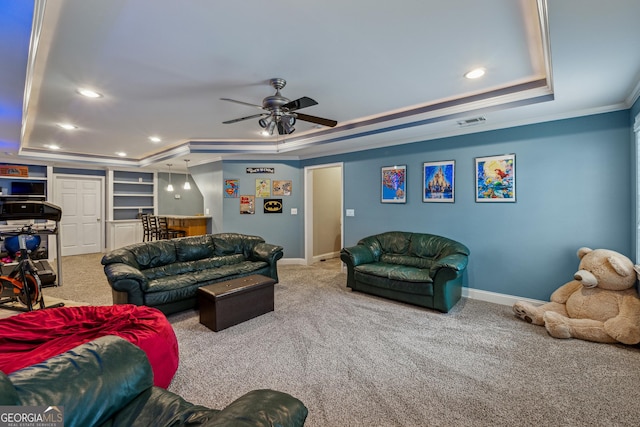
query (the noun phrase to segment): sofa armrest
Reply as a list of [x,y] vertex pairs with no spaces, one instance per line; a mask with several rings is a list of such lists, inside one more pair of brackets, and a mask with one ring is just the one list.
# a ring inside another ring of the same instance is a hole
[[349,262],[352,266],[375,262],[376,260],[374,253],[370,249],[363,245],[358,245],[354,246],[341,249],[341,254],[340,258],[349,266]]
[[144,305],[144,294],[148,288],[148,279],[143,275],[141,271],[127,264],[121,263],[112,263],[104,266],[104,271],[109,283],[114,291],[122,293],[126,293],[126,299],[114,300],[114,304],[121,303],[126,303],[138,305]]
[[116,413],[139,394],[153,386],[153,372],[144,351],[124,339],[114,336],[104,336],[42,362],[14,372],[9,377],[17,391],[22,406],[64,406],[65,427],[79,427],[99,425]]
[[283,248],[284,247],[267,243],[259,243],[254,246],[251,256],[257,260],[261,260],[267,262],[271,265],[283,257]]
[[457,271],[462,271],[466,268],[468,261],[468,256],[461,254],[454,254],[438,259],[430,268],[430,274],[433,278],[437,271],[442,268],[448,268]]
[[238,427],[256,427],[289,426],[293,427],[303,426],[309,411],[302,402],[289,394],[272,390],[253,390],[240,397],[225,408],[216,414],[214,418],[203,424],[208,427],[220,427],[232,425]]

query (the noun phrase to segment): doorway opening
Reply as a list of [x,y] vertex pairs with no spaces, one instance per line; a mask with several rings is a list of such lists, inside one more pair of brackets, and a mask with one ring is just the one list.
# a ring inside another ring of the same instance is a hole
[[343,246],[343,237],[344,233],[342,212],[343,208],[343,163],[337,163],[304,167],[305,187],[305,264],[310,265],[315,262],[339,257],[340,250]]

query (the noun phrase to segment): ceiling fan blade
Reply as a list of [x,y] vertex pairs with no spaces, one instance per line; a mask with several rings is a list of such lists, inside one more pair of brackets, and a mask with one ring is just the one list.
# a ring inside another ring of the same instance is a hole
[[314,100],[306,96],[300,98],[296,100],[291,101],[283,105],[281,108],[291,111],[308,107],[319,104]]
[[331,127],[335,127],[337,125],[337,121],[308,115],[300,113],[296,113],[296,115],[297,119],[318,124],[325,126]]
[[235,119],[222,122],[224,124],[230,124],[246,120],[260,117],[264,116],[268,116],[268,114],[264,113],[260,114],[257,114],[245,117]]
[[264,108],[262,106],[245,102],[232,99],[228,98],[220,98],[220,100],[222,100],[237,103],[243,105],[260,108],[260,109]]

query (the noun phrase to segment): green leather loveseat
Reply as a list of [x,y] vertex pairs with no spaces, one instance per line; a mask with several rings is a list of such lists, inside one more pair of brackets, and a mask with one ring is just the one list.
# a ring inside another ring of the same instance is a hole
[[308,411],[302,402],[288,394],[271,390],[253,390],[242,396],[221,410],[211,409],[190,403],[170,391],[154,386],[152,370],[144,352],[136,346],[121,338],[114,336],[105,336],[79,346],[62,354],[6,375],[0,371],[0,406],[16,406],[16,412],[28,415],[26,407],[43,407],[41,414],[51,421],[56,421],[63,415],[65,427],[169,427],[186,426],[273,426],[292,427],[304,425]]
[[466,268],[470,251],[465,245],[447,238],[429,234],[394,231],[370,236],[362,239],[354,246],[341,249],[340,259],[347,265],[347,286],[355,291],[359,291],[404,302],[438,310],[446,313],[461,299],[464,272]]
[[151,306],[160,309],[163,313],[168,314],[197,307],[196,295],[198,287],[253,274],[262,274],[278,281],[277,262],[283,255],[283,247],[266,243],[262,237],[233,233],[220,233],[138,243],[114,250],[104,256],[101,261],[104,266],[104,271],[113,291],[113,304],[130,304]]

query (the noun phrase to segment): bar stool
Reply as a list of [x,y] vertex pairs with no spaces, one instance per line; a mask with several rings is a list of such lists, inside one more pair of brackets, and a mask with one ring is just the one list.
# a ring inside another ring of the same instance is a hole
[[168,226],[167,217],[155,217],[157,224],[158,239],[170,239],[180,237],[185,237],[187,233],[183,230],[169,228]]

